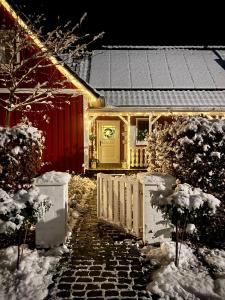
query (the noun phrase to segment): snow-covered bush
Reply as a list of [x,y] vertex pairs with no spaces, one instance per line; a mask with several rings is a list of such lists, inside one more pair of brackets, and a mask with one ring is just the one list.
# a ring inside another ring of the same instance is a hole
[[41,131],[36,128],[31,126],[31,124],[25,124],[21,123],[11,128],[0,127],[0,188],[6,191],[17,191],[22,188],[29,188],[32,180],[37,174],[41,167],[42,161],[41,159],[44,140]]
[[156,198],[152,204],[154,206],[161,210],[165,218],[171,222],[176,228],[176,264],[178,267],[178,242],[182,240],[185,232],[191,234],[196,231],[196,225],[204,223],[205,226],[207,223],[207,219],[211,215],[215,214],[217,209],[220,204],[220,200],[214,197],[213,195],[205,193],[199,188],[195,188],[187,184],[178,184],[174,192],[170,195],[166,197],[163,196]]
[[186,182],[196,187],[200,187],[204,191],[221,198],[225,193],[225,119],[210,119],[203,117],[197,116],[195,117],[179,117],[172,119],[170,123],[159,124],[149,136],[148,150],[149,154],[149,171],[154,171],[164,173],[168,173],[179,179],[182,183]]
[[195,188],[187,184],[178,184],[173,193],[167,197],[161,197],[157,198],[153,204],[158,207],[173,224],[176,224],[178,220],[181,223],[185,223],[188,225],[188,229],[194,228],[194,226],[190,226],[190,224],[195,223],[198,218],[202,216],[209,216],[215,213],[217,208],[220,204],[220,200],[210,194],[205,193],[199,188]]
[[38,187],[33,187],[28,190],[21,190],[14,194],[12,193],[8,193],[0,188],[0,234],[10,235],[19,230],[23,226],[25,222],[35,224],[42,218],[45,213],[49,208],[51,204],[48,197],[40,193]]
[[70,231],[73,231],[72,230],[76,224],[79,216],[87,211],[87,205],[88,199],[89,199],[93,197],[93,193],[96,188],[96,181],[90,179],[86,177],[82,177],[77,175],[73,176],[72,176],[71,180],[70,180],[68,188],[69,188],[69,211],[68,226]]

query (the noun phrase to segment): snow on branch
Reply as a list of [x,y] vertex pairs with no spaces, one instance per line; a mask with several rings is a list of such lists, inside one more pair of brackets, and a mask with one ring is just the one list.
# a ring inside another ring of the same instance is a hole
[[[60,88],[62,89],[68,86],[68,78],[59,73],[55,66],[60,65],[64,66],[68,63],[68,59],[73,61],[81,59],[86,55],[90,54],[89,47],[92,43],[103,36],[103,33],[96,35],[87,34],[81,35],[77,33],[86,17],[86,13],[74,27],[69,21],[67,24],[58,26],[45,34],[42,24],[44,19],[43,15],[36,16],[34,21],[28,19],[25,26],[21,26],[20,22],[17,22],[8,28],[3,22],[0,26],[0,45],[3,52],[3,58],[0,58],[0,72],[1,76],[0,83],[0,87],[7,89],[7,99],[0,99],[0,105],[5,109],[8,116],[5,124],[9,126],[10,112],[17,110],[24,110],[26,105],[41,104],[43,103],[52,106],[52,101],[48,102],[49,97],[55,98],[53,91]],[[25,95],[25,98],[18,97],[18,89],[30,87],[30,95]],[[46,88],[46,93],[38,93],[42,88]]]

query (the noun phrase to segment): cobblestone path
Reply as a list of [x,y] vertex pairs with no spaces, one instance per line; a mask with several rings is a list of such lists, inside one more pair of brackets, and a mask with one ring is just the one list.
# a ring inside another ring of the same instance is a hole
[[78,226],[74,229],[73,236],[70,243],[72,249],[71,253],[60,260],[59,266],[57,272],[53,277],[54,283],[49,289],[49,295],[47,299],[93,299],[97,300],[110,299],[152,299],[146,290],[146,278],[144,278],[143,270],[147,267],[142,265],[142,259],[135,243],[127,234],[104,222],[98,220],[96,214],[96,200],[94,196],[90,201],[89,209],[80,220]]

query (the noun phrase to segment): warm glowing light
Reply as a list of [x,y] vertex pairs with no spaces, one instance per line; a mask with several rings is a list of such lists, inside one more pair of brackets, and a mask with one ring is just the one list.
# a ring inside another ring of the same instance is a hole
[[[100,107],[104,105],[100,99],[92,94],[81,82],[77,79],[66,69],[63,66],[62,67],[54,56],[50,56],[50,60],[55,66],[59,71],[62,74],[68,79],[69,79],[74,86],[82,95],[86,96],[89,101],[91,106],[96,107]],[[23,21],[15,12],[9,4],[4,0],[0,0],[0,4],[4,5],[3,6],[18,23],[29,35],[35,43],[40,49],[46,50],[45,46],[38,38],[28,27]]]

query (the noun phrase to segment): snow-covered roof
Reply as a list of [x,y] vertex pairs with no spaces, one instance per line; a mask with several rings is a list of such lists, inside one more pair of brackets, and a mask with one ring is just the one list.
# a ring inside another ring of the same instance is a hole
[[189,108],[193,110],[200,107],[209,110],[225,110],[225,46],[210,46],[206,47],[202,46],[106,46],[101,50],[94,51],[92,57],[87,57],[80,62],[72,65],[74,69],[83,79],[91,84],[105,99],[107,106],[120,107],[148,107],[153,108],[157,107],[178,108]]
[[99,90],[100,94],[103,95],[106,100],[107,105],[111,106],[120,107],[134,107],[169,108],[177,108],[175,109],[189,108],[192,110],[196,107],[200,108],[204,108],[204,111],[208,106],[209,110],[214,110],[219,111],[224,110],[225,106],[225,90],[113,90],[115,89],[110,90],[104,89],[106,90]]
[[90,84],[98,89],[162,89],[198,89],[221,88],[225,88],[225,49],[204,49],[198,48],[194,49],[182,48],[142,48],[138,49],[126,48],[118,49],[106,49],[94,51],[90,68]]

